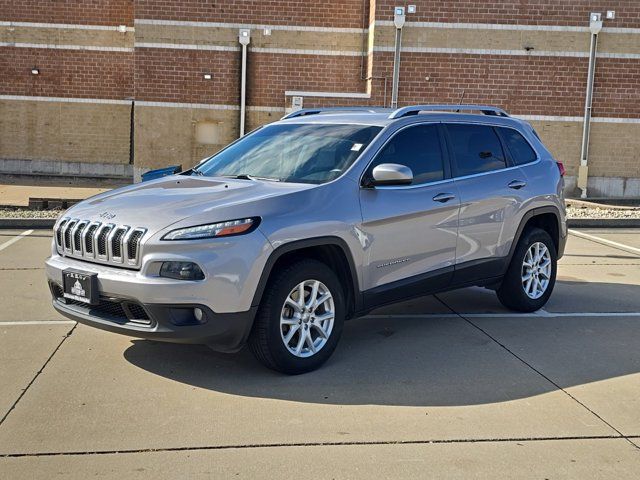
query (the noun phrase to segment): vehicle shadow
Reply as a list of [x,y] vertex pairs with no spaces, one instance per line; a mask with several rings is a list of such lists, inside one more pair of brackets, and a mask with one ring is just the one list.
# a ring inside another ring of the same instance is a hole
[[[525,398],[556,390],[555,386],[531,368],[528,364],[564,388],[640,372],[640,353],[636,347],[640,342],[640,317],[533,317],[503,316],[465,319],[457,316],[406,316],[432,313],[420,308],[420,302],[414,302],[410,311],[402,311],[402,304],[394,307],[395,313],[358,319],[347,322],[341,341],[332,358],[320,370],[291,378],[268,370],[257,363],[246,349],[235,355],[218,354],[203,346],[178,345],[135,339],[123,355],[132,364],[151,373],[193,386],[234,395],[323,404],[417,406],[456,406],[493,403]],[[557,302],[568,296],[590,297],[597,291],[604,302],[616,303],[616,293],[624,289],[640,310],[640,285],[558,281]],[[472,306],[475,296],[486,295],[475,288],[458,291]],[[504,313],[495,299],[495,309]],[[515,351],[524,363],[507,350]]]

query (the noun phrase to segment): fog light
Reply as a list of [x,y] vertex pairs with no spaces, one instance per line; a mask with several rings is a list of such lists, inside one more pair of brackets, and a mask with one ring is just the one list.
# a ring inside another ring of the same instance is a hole
[[160,271],[160,276],[180,280],[204,280],[204,274],[197,264],[190,262],[171,262],[163,262]]
[[194,308],[194,316],[198,322],[202,323],[204,316],[204,312],[199,308]]

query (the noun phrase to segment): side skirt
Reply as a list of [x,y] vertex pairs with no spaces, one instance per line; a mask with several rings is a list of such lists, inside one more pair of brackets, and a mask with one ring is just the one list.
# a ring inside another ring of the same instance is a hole
[[499,283],[508,265],[508,256],[495,259],[476,260],[426,273],[373,288],[362,292],[363,298],[363,310],[358,312],[355,316],[361,316],[376,308],[386,305],[401,302],[412,298],[434,294],[470,286],[491,286]]

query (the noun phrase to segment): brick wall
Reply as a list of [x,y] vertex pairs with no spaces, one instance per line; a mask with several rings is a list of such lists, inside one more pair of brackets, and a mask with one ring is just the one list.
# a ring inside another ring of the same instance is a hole
[[[464,102],[498,105],[513,114],[532,115],[577,116],[583,115],[588,63],[587,58],[494,55],[434,54],[403,53],[401,60],[401,80],[399,92],[400,103],[404,105],[420,103],[459,103],[464,91]],[[640,64],[637,60],[617,59],[599,59],[593,105],[593,115],[600,116],[631,118],[640,118]],[[393,53],[381,53],[377,58],[378,74],[390,76],[393,62]],[[378,90],[376,100],[381,98]]]
[[329,0],[317,1],[299,0],[295,1],[251,0],[208,1],[196,0],[166,1],[151,0],[137,0],[135,12],[137,18],[172,20],[187,20],[235,23],[315,26],[358,28],[362,26],[363,10],[363,0]]
[[338,56],[328,59],[322,56],[282,54],[250,54],[248,58],[248,97],[249,105],[264,106],[277,106],[284,107],[284,91],[289,90],[296,90],[334,92],[349,92],[358,93],[364,91],[365,82],[360,79],[360,61],[354,57]]
[[0,0],[0,21],[55,23],[100,25],[133,25],[133,0],[5,0]]
[[[141,48],[136,50],[135,63],[136,100],[175,102],[225,104],[237,104],[239,100],[239,52],[230,52],[148,48]],[[212,80],[204,80],[203,75],[210,72]]]
[[[126,52],[61,50],[38,48],[24,48],[0,47],[0,88],[1,94],[37,96],[75,97],[117,99],[122,99],[133,96],[133,53]],[[31,67],[39,67],[41,74],[31,75]]]
[[640,27],[640,2],[633,0],[603,1],[595,0],[439,0],[421,0],[406,2],[394,0],[376,0],[376,20],[393,20],[393,7],[399,5],[415,4],[418,8],[416,14],[409,17],[407,21],[436,22],[448,22],[535,25],[585,25],[590,12],[605,12],[609,10],[616,10],[616,19],[606,23],[610,27]]

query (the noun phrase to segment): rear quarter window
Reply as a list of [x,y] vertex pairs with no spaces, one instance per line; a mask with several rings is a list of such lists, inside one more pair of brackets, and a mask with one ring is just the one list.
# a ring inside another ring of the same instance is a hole
[[520,133],[513,129],[498,127],[498,130],[504,141],[515,164],[517,165],[521,165],[533,162],[537,159],[537,155],[529,143]]
[[506,162],[501,143],[493,127],[484,125],[468,124],[453,124],[446,124],[455,160],[456,176],[463,176],[494,171],[506,168]]

